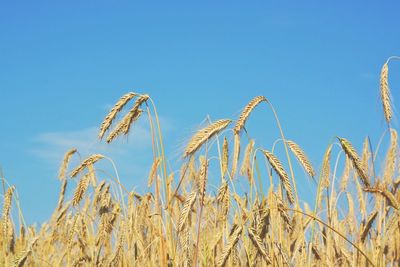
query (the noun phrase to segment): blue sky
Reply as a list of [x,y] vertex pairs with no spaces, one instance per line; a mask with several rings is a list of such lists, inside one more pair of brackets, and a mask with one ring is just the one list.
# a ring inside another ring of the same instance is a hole
[[[319,1],[173,1],[0,1],[0,112],[1,116],[0,145],[0,165],[8,181],[17,186],[27,223],[39,222],[49,217],[55,205],[60,184],[56,178],[59,165],[65,151],[74,146],[79,148],[83,157],[98,151],[111,156],[116,162],[123,180],[129,187],[145,188],[147,171],[150,165],[148,130],[146,121],[141,121],[128,139],[123,139],[110,147],[95,141],[97,128],[110,107],[120,96],[129,91],[148,93],[154,99],[161,117],[166,139],[167,153],[171,161],[177,161],[186,142],[208,114],[212,119],[235,118],[246,103],[255,95],[265,95],[276,108],[287,136],[300,144],[318,169],[325,149],[335,135],[347,137],[360,150],[364,136],[369,135],[375,145],[385,128],[379,97],[379,71],[387,57],[400,53],[400,32],[398,16],[400,5],[397,1],[334,1],[323,4]],[[270,111],[265,107],[257,110],[249,121],[248,128],[260,146],[269,148],[279,136]],[[390,66],[390,82],[395,103],[400,96],[400,62],[393,61]],[[306,184],[299,189],[307,192],[308,188]]]

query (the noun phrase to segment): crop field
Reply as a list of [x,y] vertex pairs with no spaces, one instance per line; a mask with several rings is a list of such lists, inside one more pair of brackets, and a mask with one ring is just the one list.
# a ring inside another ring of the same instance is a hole
[[[379,90],[386,129],[379,143],[373,144],[368,137],[364,140],[351,140],[339,134],[320,151],[325,151],[320,166],[313,166],[299,143],[285,138],[285,125],[281,125],[279,116],[267,96],[247,96],[249,101],[237,118],[226,118],[210,121],[187,141],[179,159],[180,171],[171,172],[164,148],[163,132],[156,107],[157,100],[148,95],[130,92],[122,96],[115,104],[99,126],[98,139],[109,146],[117,139],[134,133],[134,125],[140,117],[150,125],[153,160],[148,167],[148,190],[144,193],[129,190],[121,183],[117,168],[110,171],[112,175],[105,179],[99,177],[98,162],[112,160],[101,154],[83,155],[78,166],[70,163],[81,156],[73,146],[65,155],[59,167],[60,190],[56,207],[51,217],[39,226],[26,225],[18,194],[12,180],[2,177],[2,204],[0,246],[0,266],[278,266],[400,266],[400,166],[397,131],[392,125],[393,111],[389,83],[389,64],[400,58],[391,57],[382,65]],[[255,109],[268,109],[276,120],[270,122],[271,127],[279,129],[278,141],[270,140],[271,148],[259,147],[252,137],[252,128],[245,125]],[[314,196],[301,196],[296,187],[308,178],[318,193]],[[238,187],[238,181],[245,181],[248,187]],[[66,189],[72,187],[73,195],[69,198]],[[362,148],[357,148],[352,143],[363,143]],[[279,154],[274,151],[279,147],[283,153]]]

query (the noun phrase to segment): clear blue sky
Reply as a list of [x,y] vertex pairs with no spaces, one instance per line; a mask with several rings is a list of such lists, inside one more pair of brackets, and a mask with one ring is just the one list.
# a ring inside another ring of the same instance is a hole
[[[385,128],[379,97],[379,71],[387,57],[400,53],[399,2],[395,1],[333,1],[323,4],[318,1],[170,1],[57,1],[0,1],[0,165],[9,182],[16,185],[28,223],[39,222],[49,217],[55,205],[60,184],[56,178],[59,165],[65,151],[74,145],[80,149],[83,157],[95,152],[100,152],[111,156],[115,159],[123,180],[129,187],[145,188],[148,160],[146,153],[148,146],[145,120],[137,128],[137,133],[109,148],[94,141],[96,130],[111,105],[123,94],[129,91],[146,92],[152,96],[162,117],[168,154],[171,161],[177,160],[186,141],[208,114],[214,119],[223,118],[236,118],[242,108],[254,96],[263,94],[274,104],[282,121],[286,135],[300,144],[309,155],[315,166],[319,167],[325,148],[335,135],[347,137],[360,150],[364,136],[371,135],[374,145]],[[249,129],[260,145],[269,148],[278,136],[275,124],[268,109],[260,107],[249,120]],[[400,99],[400,61],[390,65],[390,80],[394,101]]]

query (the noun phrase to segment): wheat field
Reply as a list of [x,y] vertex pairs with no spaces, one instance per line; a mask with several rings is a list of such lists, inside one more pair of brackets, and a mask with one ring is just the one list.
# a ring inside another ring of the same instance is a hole
[[[122,96],[106,116],[99,128],[99,140],[111,146],[114,141],[135,131],[132,127],[140,117],[150,124],[153,161],[148,167],[148,192],[144,194],[127,190],[118,177],[100,180],[96,166],[99,161],[109,160],[105,155],[97,154],[89,155],[76,166],[71,166],[70,162],[79,153],[75,147],[66,152],[59,169],[60,191],[56,207],[51,217],[38,228],[24,224],[23,213],[12,180],[2,179],[3,201],[0,242],[0,266],[391,266],[400,266],[400,167],[397,130],[392,125],[393,114],[389,84],[389,63],[398,57],[391,57],[383,65],[380,76],[380,93],[384,118],[387,129],[382,135],[389,147],[385,148],[366,139],[361,150],[351,144],[360,142],[337,136],[326,148],[320,167],[313,166],[306,153],[295,141],[286,139],[276,111],[266,96],[256,96],[246,105],[237,119],[227,118],[211,121],[190,138],[180,156],[180,172],[171,172],[165,155],[163,137],[155,104],[149,95],[131,92]],[[265,108],[272,111],[276,120],[270,124],[278,126],[283,154],[278,156],[273,149],[261,147],[251,138],[251,129],[246,129],[246,122],[251,118],[252,110]],[[304,182],[304,174],[308,175],[317,192],[312,201],[298,194],[297,184]],[[248,191],[244,192],[237,186],[238,180],[248,182]],[[73,196],[69,199],[66,195],[66,187],[73,187]],[[304,169],[303,173],[295,174],[295,163]],[[339,162],[333,162],[339,152],[343,154]],[[376,158],[383,158],[384,162],[376,162]],[[261,184],[268,184],[267,188],[260,188]]]

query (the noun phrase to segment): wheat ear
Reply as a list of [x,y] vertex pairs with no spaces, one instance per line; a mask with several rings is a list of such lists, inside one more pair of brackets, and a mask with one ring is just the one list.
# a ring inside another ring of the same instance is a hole
[[244,176],[245,175],[247,175],[248,178],[250,183],[252,183],[253,178],[252,180],[251,165],[251,158],[253,151],[255,142],[252,138],[246,147],[245,151],[244,156],[240,170],[240,174]]
[[364,242],[367,235],[372,226],[373,223],[378,214],[378,211],[374,211],[368,218],[365,225],[362,229],[361,233],[360,234],[360,239],[362,243]]
[[8,188],[4,197],[3,210],[3,218],[7,218],[9,215],[11,207],[12,199],[13,194],[15,189],[15,186],[13,186]]
[[92,155],[83,161],[82,162],[82,163],[71,172],[71,177],[75,177],[76,176],[82,171],[89,165],[93,164],[99,160],[103,158],[104,158],[104,156],[100,154],[95,154],[93,155]]
[[286,191],[289,202],[292,204],[295,202],[292,188],[288,175],[284,169],[280,161],[270,152],[266,150],[262,150],[263,153],[270,163],[272,167],[278,175],[279,176]]
[[181,232],[184,228],[185,225],[187,221],[191,210],[196,200],[197,194],[196,190],[195,192],[194,190],[186,199],[182,209],[181,212],[179,220],[178,231]]
[[388,67],[388,63],[386,62],[383,66],[381,70],[380,79],[380,94],[383,107],[384,115],[387,122],[389,124],[392,117],[391,98],[391,96],[390,91],[388,83],[388,71],[389,71]]
[[343,149],[347,156],[351,159],[352,163],[365,187],[370,187],[370,184],[368,175],[356,151],[352,145],[347,139],[338,137],[338,138]]
[[72,204],[73,202],[73,206],[77,206],[83,198],[83,197],[87,190],[89,183],[90,179],[90,175],[89,174],[85,174],[80,180],[74,193],[73,199]]
[[386,184],[388,184],[392,183],[395,172],[397,156],[398,142],[398,138],[397,131],[393,129],[390,129],[391,138],[390,141],[390,146],[386,156],[386,162],[384,170],[383,180],[384,180]]
[[67,170],[70,159],[77,151],[77,149],[75,148],[73,148],[71,149],[65,153],[62,164],[59,171],[59,179],[61,180],[65,179],[66,170]]
[[224,137],[224,139],[223,143],[221,161],[222,173],[223,177],[227,171],[228,168],[229,154],[228,142],[226,137]]
[[267,264],[271,264],[272,262],[271,258],[268,255],[260,237],[257,234],[255,229],[251,227],[248,228],[248,233],[251,240],[253,244],[257,249],[258,251],[263,257],[267,263]]
[[184,157],[187,157],[191,155],[197,151],[204,143],[216,134],[217,134],[222,130],[226,128],[231,122],[231,120],[227,119],[222,119],[224,120],[219,120],[198,131],[191,139],[188,144],[186,148],[184,153]]
[[137,100],[136,100],[134,105],[127,115],[122,119],[123,123],[124,123],[125,127],[123,130],[123,131],[125,135],[128,133],[131,126],[134,121],[136,121],[142,112],[139,112],[139,110],[140,106],[144,103],[149,99],[149,95],[145,94],[146,95],[140,95]]
[[266,102],[268,100],[263,96],[258,96],[254,98],[245,106],[245,107],[240,115],[238,120],[233,129],[235,134],[239,134],[241,130],[242,130],[244,126],[246,121],[251,113],[257,105],[264,101]]
[[156,158],[158,159],[155,159],[152,165],[148,178],[148,187],[152,187],[151,186],[155,178],[157,173],[157,169],[161,161],[161,158]]
[[203,206],[204,204],[205,194],[206,190],[208,174],[208,169],[209,161],[205,158],[202,157],[200,160],[201,160],[201,164],[199,176],[199,181],[200,185],[199,190],[200,196],[200,200]]
[[326,188],[329,186],[330,182],[330,175],[331,169],[330,162],[332,147],[332,145],[329,145],[324,154],[323,161],[320,174],[321,178],[321,184],[322,188]]
[[240,138],[239,134],[234,134],[234,146],[232,162],[231,177],[233,179],[236,174],[236,172],[239,159],[240,153]]
[[311,163],[308,158],[304,151],[301,149],[299,145],[294,142],[289,140],[287,143],[289,146],[289,147],[298,160],[309,176],[313,177],[315,176],[315,172],[313,167],[312,167]]
[[239,240],[241,232],[242,232],[242,226],[238,226],[240,227],[236,227],[236,228],[230,236],[229,235],[228,241],[226,245],[223,249],[222,253],[217,262],[217,266],[220,267],[225,266],[227,260],[232,251],[232,250]]
[[388,204],[397,210],[400,210],[400,206],[399,202],[393,194],[385,188],[373,187],[375,188],[364,188],[365,193],[366,192],[373,193],[377,193],[382,195],[388,202]]
[[137,121],[141,115],[143,111],[144,110],[139,109],[138,110],[130,111],[118,124],[115,128],[108,136],[106,140],[107,143],[111,143],[115,138],[122,134],[127,135],[133,122]]
[[139,109],[142,104],[146,102],[149,98],[149,95],[145,94],[144,95],[140,95],[136,100],[133,106],[129,111],[120,121],[107,137],[106,142],[109,143],[113,140],[118,136],[122,134],[127,135],[129,131],[132,124],[139,118],[143,111]]
[[105,133],[110,127],[112,123],[116,116],[129,101],[137,95],[136,93],[130,92],[121,97],[111,110],[107,115],[101,125],[99,134],[98,139],[102,139]]

